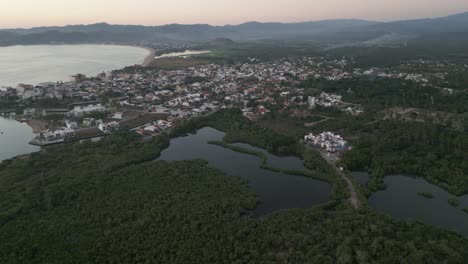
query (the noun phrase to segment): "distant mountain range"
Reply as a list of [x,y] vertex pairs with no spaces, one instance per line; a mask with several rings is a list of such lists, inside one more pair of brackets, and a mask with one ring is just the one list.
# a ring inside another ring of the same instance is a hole
[[295,23],[270,23],[250,22],[238,25],[214,26],[203,24],[188,25],[174,24],[159,26],[115,25],[103,23],[88,25],[72,25],[61,27],[40,27],[29,29],[10,29],[0,30],[0,45],[31,44],[67,43],[98,43],[107,42],[140,44],[145,43],[168,42],[203,42],[215,39],[231,39],[235,41],[266,40],[265,39],[313,38],[320,35],[341,34],[348,36],[355,34],[372,33],[368,38],[374,38],[390,34],[418,35],[448,33],[468,33],[468,13],[463,13],[446,17],[388,22],[380,22],[361,20],[352,20],[348,19]]

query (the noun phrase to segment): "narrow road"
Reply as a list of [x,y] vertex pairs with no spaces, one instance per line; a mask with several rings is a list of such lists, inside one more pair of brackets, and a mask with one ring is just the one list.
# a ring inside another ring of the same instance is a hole
[[362,205],[358,197],[355,189],[354,186],[349,178],[341,171],[335,166],[335,168],[340,175],[345,181],[347,183],[349,192],[350,192],[350,196],[349,200],[352,206],[356,209],[360,209],[362,206]]
[[349,201],[354,208],[359,210],[362,206],[362,205],[357,195],[357,193],[352,182],[351,181],[345,174],[345,173],[340,170],[336,165],[336,160],[335,160],[328,156],[324,152],[320,151],[320,152],[322,156],[337,172],[341,177],[347,184],[350,195]]

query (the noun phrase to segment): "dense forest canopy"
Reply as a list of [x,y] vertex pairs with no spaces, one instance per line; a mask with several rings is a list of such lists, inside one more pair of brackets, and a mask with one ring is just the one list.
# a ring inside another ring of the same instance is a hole
[[[218,170],[208,167],[206,162],[200,160],[175,162],[154,161],[162,149],[168,146],[169,138],[164,135],[147,142],[141,142],[139,137],[132,133],[117,133],[95,143],[88,142],[52,147],[24,158],[2,162],[0,169],[0,263],[7,263],[393,263],[464,263],[468,257],[468,240],[456,234],[418,223],[398,221],[367,209],[354,211],[344,202],[331,203],[314,209],[299,209],[283,210],[261,218],[251,218],[249,212],[258,201],[246,182],[237,177],[229,176]],[[250,139],[262,144],[261,137],[272,137],[278,145],[272,145],[272,150],[297,144],[271,131],[254,126],[249,128],[234,112],[222,112],[207,119],[185,125],[174,134],[187,133],[205,122],[225,128],[232,137]],[[238,126],[248,129],[243,136],[239,130],[230,128]],[[323,163],[314,155],[308,159],[317,159],[315,166]]]
[[[369,169],[374,177],[372,184],[378,181],[383,185],[383,176],[396,173],[403,173],[421,176],[455,194],[459,195],[468,193],[468,134],[462,132],[448,131],[440,126],[428,123],[413,123],[393,121],[382,121],[372,125],[373,133],[362,138],[353,144],[353,150],[346,153],[342,161],[350,170]],[[376,189],[382,187],[372,186]]]
[[468,92],[464,91],[457,92],[456,96],[448,96],[443,94],[442,90],[434,87],[424,85],[410,81],[400,79],[359,77],[357,78],[344,79],[337,81],[331,81],[323,79],[310,79],[301,83],[301,87],[308,88],[312,88],[329,93],[335,93],[343,95],[343,100],[347,102],[363,105],[367,110],[381,110],[387,108],[396,106],[403,107],[410,107],[450,112],[455,113],[464,113],[468,112]]
[[362,115],[355,117],[322,107],[317,107],[314,111],[333,118],[313,127],[313,132],[333,131],[350,139],[353,149],[345,153],[342,164],[350,170],[368,170],[374,176],[368,186],[374,191],[384,188],[383,176],[400,173],[424,177],[431,182],[448,190],[453,194],[460,195],[468,193],[468,94],[464,87],[466,72],[450,73],[446,82],[453,84],[455,91],[453,95],[445,95],[441,88],[406,80],[375,77],[358,77],[333,81],[322,79],[309,79],[299,84],[310,94],[315,95],[322,92],[341,94],[344,102],[362,105],[365,111]]

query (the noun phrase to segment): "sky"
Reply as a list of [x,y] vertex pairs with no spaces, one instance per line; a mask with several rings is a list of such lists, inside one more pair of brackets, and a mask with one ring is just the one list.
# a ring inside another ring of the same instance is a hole
[[41,26],[61,26],[71,24],[88,24],[102,22],[117,24],[159,25],[175,23],[186,24],[210,24],[214,25],[237,24],[250,21],[269,22],[293,22],[312,21],[326,19],[351,18],[379,21],[387,21],[444,16],[468,11],[468,0],[0,0],[0,28],[25,28]]

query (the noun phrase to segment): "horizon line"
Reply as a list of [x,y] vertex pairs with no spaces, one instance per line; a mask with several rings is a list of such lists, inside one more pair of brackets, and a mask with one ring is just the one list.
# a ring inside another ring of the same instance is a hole
[[189,26],[202,25],[206,26],[217,27],[238,26],[251,23],[268,24],[292,24],[309,23],[329,21],[348,20],[364,21],[368,22],[379,23],[389,23],[403,21],[411,21],[427,19],[436,19],[459,15],[468,14],[468,10],[461,12],[455,13],[443,16],[425,17],[402,19],[398,20],[380,21],[364,19],[354,18],[335,18],[316,20],[307,20],[291,22],[281,22],[275,21],[265,22],[261,22],[254,20],[241,23],[237,24],[227,24],[217,25],[206,23],[191,23],[193,24],[177,23],[178,22],[163,24],[154,24],[150,25],[146,24],[128,24],[110,23],[104,21],[100,22],[76,24],[53,25],[47,26],[20,27],[0,28],[1,31],[8,30],[28,30],[40,28],[58,27],[81,26],[89,26],[93,25],[104,24],[112,26],[131,26],[154,27],[161,27],[174,25]]

